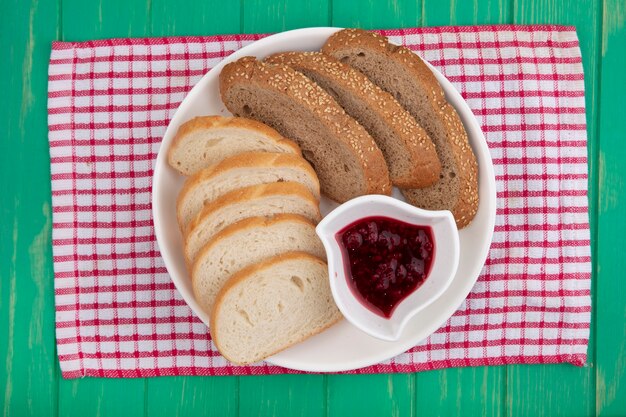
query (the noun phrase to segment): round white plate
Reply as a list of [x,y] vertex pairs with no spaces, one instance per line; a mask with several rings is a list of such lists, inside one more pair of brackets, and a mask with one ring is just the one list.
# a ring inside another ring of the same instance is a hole
[[[492,163],[487,145],[476,119],[460,95],[444,76],[433,70],[449,101],[457,110],[468,132],[471,145],[477,157],[479,168],[479,193],[480,203],[477,215],[471,224],[460,231],[461,250],[458,271],[450,286],[443,295],[411,319],[399,341],[387,342],[369,336],[344,320],[324,332],[267,359],[269,363],[297,370],[316,372],[335,372],[355,369],[375,364],[399,354],[414,346],[438,329],[455,311],[466,297],[475,283],[485,261],[493,234],[496,206],[495,178]],[[206,74],[188,94],[181,104],[167,129],[157,158],[153,180],[153,213],[156,236],[165,265],[176,287],[193,311],[208,325],[209,320],[194,298],[190,277],[186,271],[182,249],[182,238],[177,224],[175,207],[178,193],[183,184],[183,177],[167,165],[166,153],[175,134],[181,124],[196,116],[217,114],[230,115],[221,101],[218,86],[218,77],[223,66],[244,56],[255,56],[261,59],[273,53],[289,51],[318,51],[330,35],[340,29],[323,27],[293,30],[266,37],[235,52]],[[336,205],[327,200],[320,204],[324,215]],[[401,194],[396,190],[394,196],[402,199]]]

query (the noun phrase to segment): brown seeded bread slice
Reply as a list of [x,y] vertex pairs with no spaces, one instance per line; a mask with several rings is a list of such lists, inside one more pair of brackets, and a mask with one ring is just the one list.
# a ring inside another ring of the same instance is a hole
[[432,72],[418,56],[405,47],[390,44],[386,38],[376,34],[356,29],[346,29],[333,34],[322,48],[323,52],[351,65],[363,73],[381,88],[394,96],[425,129],[435,144],[442,167],[439,181],[432,186],[420,189],[403,190],[403,194],[411,204],[428,209],[447,209],[452,211],[459,228],[463,227],[470,223],[478,209],[478,169],[476,159],[469,144],[467,134],[455,109],[446,101],[444,93]]
[[184,249],[187,265],[191,266],[202,247],[208,243],[215,235],[226,227],[248,217],[261,216],[271,216],[282,213],[289,213],[302,215],[316,224],[321,218],[318,201],[312,193],[304,186],[295,182],[282,182],[250,186],[232,191],[204,206],[198,215],[190,223],[184,238]]
[[231,362],[239,364],[249,364],[266,358],[323,331],[340,320],[342,316],[334,302],[330,288],[326,263],[316,257],[300,252],[290,252],[251,266],[239,272],[229,279],[219,293],[210,316],[210,326],[212,338],[221,354]]
[[293,142],[283,137],[277,132],[268,126],[253,120],[235,117],[213,116],[203,116],[194,118],[181,125],[168,151],[168,161],[169,165],[183,175],[191,175],[230,156],[249,151],[261,151],[279,153],[301,154],[298,146]]
[[271,126],[283,135],[295,141],[302,149],[303,155],[314,167],[319,177],[322,193],[334,200],[342,202],[363,194],[390,194],[391,188],[388,171],[383,155],[374,141],[361,125],[347,115],[331,96],[305,76],[285,65],[271,65],[260,62],[252,57],[245,57],[225,66],[220,75],[220,90],[222,99],[228,109],[234,114],[259,120]]
[[264,60],[271,64],[285,64],[306,75],[331,95],[344,109],[347,113],[361,124],[371,135],[381,150],[387,162],[392,183],[401,188],[417,188],[431,185],[438,180],[441,168],[435,147],[425,131],[405,109],[389,94],[371,82],[364,74],[328,55],[317,52],[290,52],[272,55]]
[[204,311],[210,314],[217,294],[229,277],[244,268],[275,256],[292,251],[302,251],[322,259],[326,257],[324,248],[316,233],[314,224],[304,217],[292,214],[280,214],[273,217],[253,217],[242,220],[226,228],[217,234],[199,253],[194,263],[191,274],[194,294]]
[[307,161],[299,155],[261,152],[247,152],[233,156],[200,171],[187,179],[183,188],[179,194],[177,205],[177,214],[179,224],[184,231],[189,222],[194,218],[204,205],[233,190],[249,186],[267,183],[291,181],[300,183],[306,186],[318,200],[320,196],[320,188],[316,173]]

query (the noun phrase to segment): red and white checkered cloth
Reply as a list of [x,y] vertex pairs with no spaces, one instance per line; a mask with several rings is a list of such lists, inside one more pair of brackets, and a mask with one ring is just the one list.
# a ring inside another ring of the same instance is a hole
[[[54,42],[49,69],[49,140],[51,157],[57,348],[63,376],[138,377],[164,375],[240,375],[291,372],[265,363],[242,367],[233,366],[217,353],[206,327],[192,313],[175,288],[158,253],[151,217],[151,182],[154,163],[165,128],[187,92],[211,68],[235,50],[263,36],[257,35],[109,40],[80,43]],[[498,202],[495,232],[488,260],[471,294],[443,327],[410,351],[356,373],[407,372],[455,366],[569,362],[580,366],[585,363],[590,321],[590,254],[587,200],[587,151],[583,70],[575,28],[555,26],[486,26],[389,30],[382,33],[416,51],[445,74],[465,98],[485,132],[495,167]]]

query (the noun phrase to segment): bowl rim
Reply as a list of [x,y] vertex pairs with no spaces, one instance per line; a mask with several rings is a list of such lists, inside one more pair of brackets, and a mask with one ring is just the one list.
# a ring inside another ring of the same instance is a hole
[[[392,197],[381,195],[365,195],[350,200],[342,204],[326,215],[316,227],[316,231],[322,242],[327,254],[330,287],[335,301],[346,320],[361,330],[379,339],[393,342],[399,339],[408,321],[416,314],[440,297],[450,285],[458,269],[460,246],[457,227],[452,213],[447,210],[424,210]],[[437,276],[428,283],[436,286],[434,292],[424,300],[419,301],[419,296],[425,293],[420,291],[424,286],[418,287],[399,303],[390,317],[386,318],[379,316],[363,305],[362,301],[352,302],[357,298],[349,287],[345,262],[345,256],[337,240],[337,233],[353,223],[365,218],[377,216],[385,217],[417,226],[426,226],[431,228],[434,241],[438,242],[436,252],[446,253],[446,258],[436,255],[428,278],[432,278],[432,274],[443,269],[444,276]],[[404,218],[385,212],[393,208]],[[368,214],[360,214],[365,208]],[[339,221],[340,216],[347,219]],[[419,303],[412,306],[411,303]]]

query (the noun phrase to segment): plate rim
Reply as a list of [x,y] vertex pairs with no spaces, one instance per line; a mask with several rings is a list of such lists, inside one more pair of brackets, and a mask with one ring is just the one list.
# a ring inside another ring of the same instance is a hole
[[[463,296],[454,297],[459,302],[447,307],[445,313],[440,315],[440,320],[432,321],[425,325],[420,333],[425,335],[390,343],[394,345],[393,352],[369,356],[365,359],[356,359],[349,361],[343,361],[340,365],[306,364],[282,355],[282,351],[264,360],[270,364],[299,371],[312,372],[343,372],[374,365],[400,354],[413,347],[439,329],[457,310],[470,293],[478,278],[487,258],[493,237],[495,227],[496,207],[495,173],[488,145],[476,117],[455,87],[434,67],[427,61],[423,59],[444,89],[448,101],[455,101],[457,105],[450,103],[461,117],[465,116],[464,124],[467,130],[477,132],[479,137],[469,142],[476,154],[476,146],[480,151],[477,156],[483,156],[483,164],[479,163],[479,177],[482,170],[485,174],[489,190],[488,202],[481,199],[479,204],[486,203],[489,216],[486,233],[488,237],[480,253],[480,267],[475,267],[471,277],[463,287]],[[318,38],[322,34],[329,35],[344,28],[334,27],[308,27],[275,33],[255,41],[239,49],[223,59],[202,77],[185,96],[175,111],[164,133],[155,162],[153,176],[151,205],[153,222],[157,244],[165,266],[172,281],[187,305],[202,322],[209,327],[203,315],[196,311],[202,311],[193,294],[189,296],[179,280],[170,272],[173,268],[170,257],[163,254],[160,242],[165,241],[163,220],[157,212],[158,202],[161,195],[161,180],[167,165],[167,151],[175,134],[173,130],[178,128],[185,120],[181,120],[192,100],[217,72],[230,62],[247,55],[248,50],[255,50],[284,37],[297,37],[301,35],[312,35]],[[459,270],[452,281],[458,278]]]

